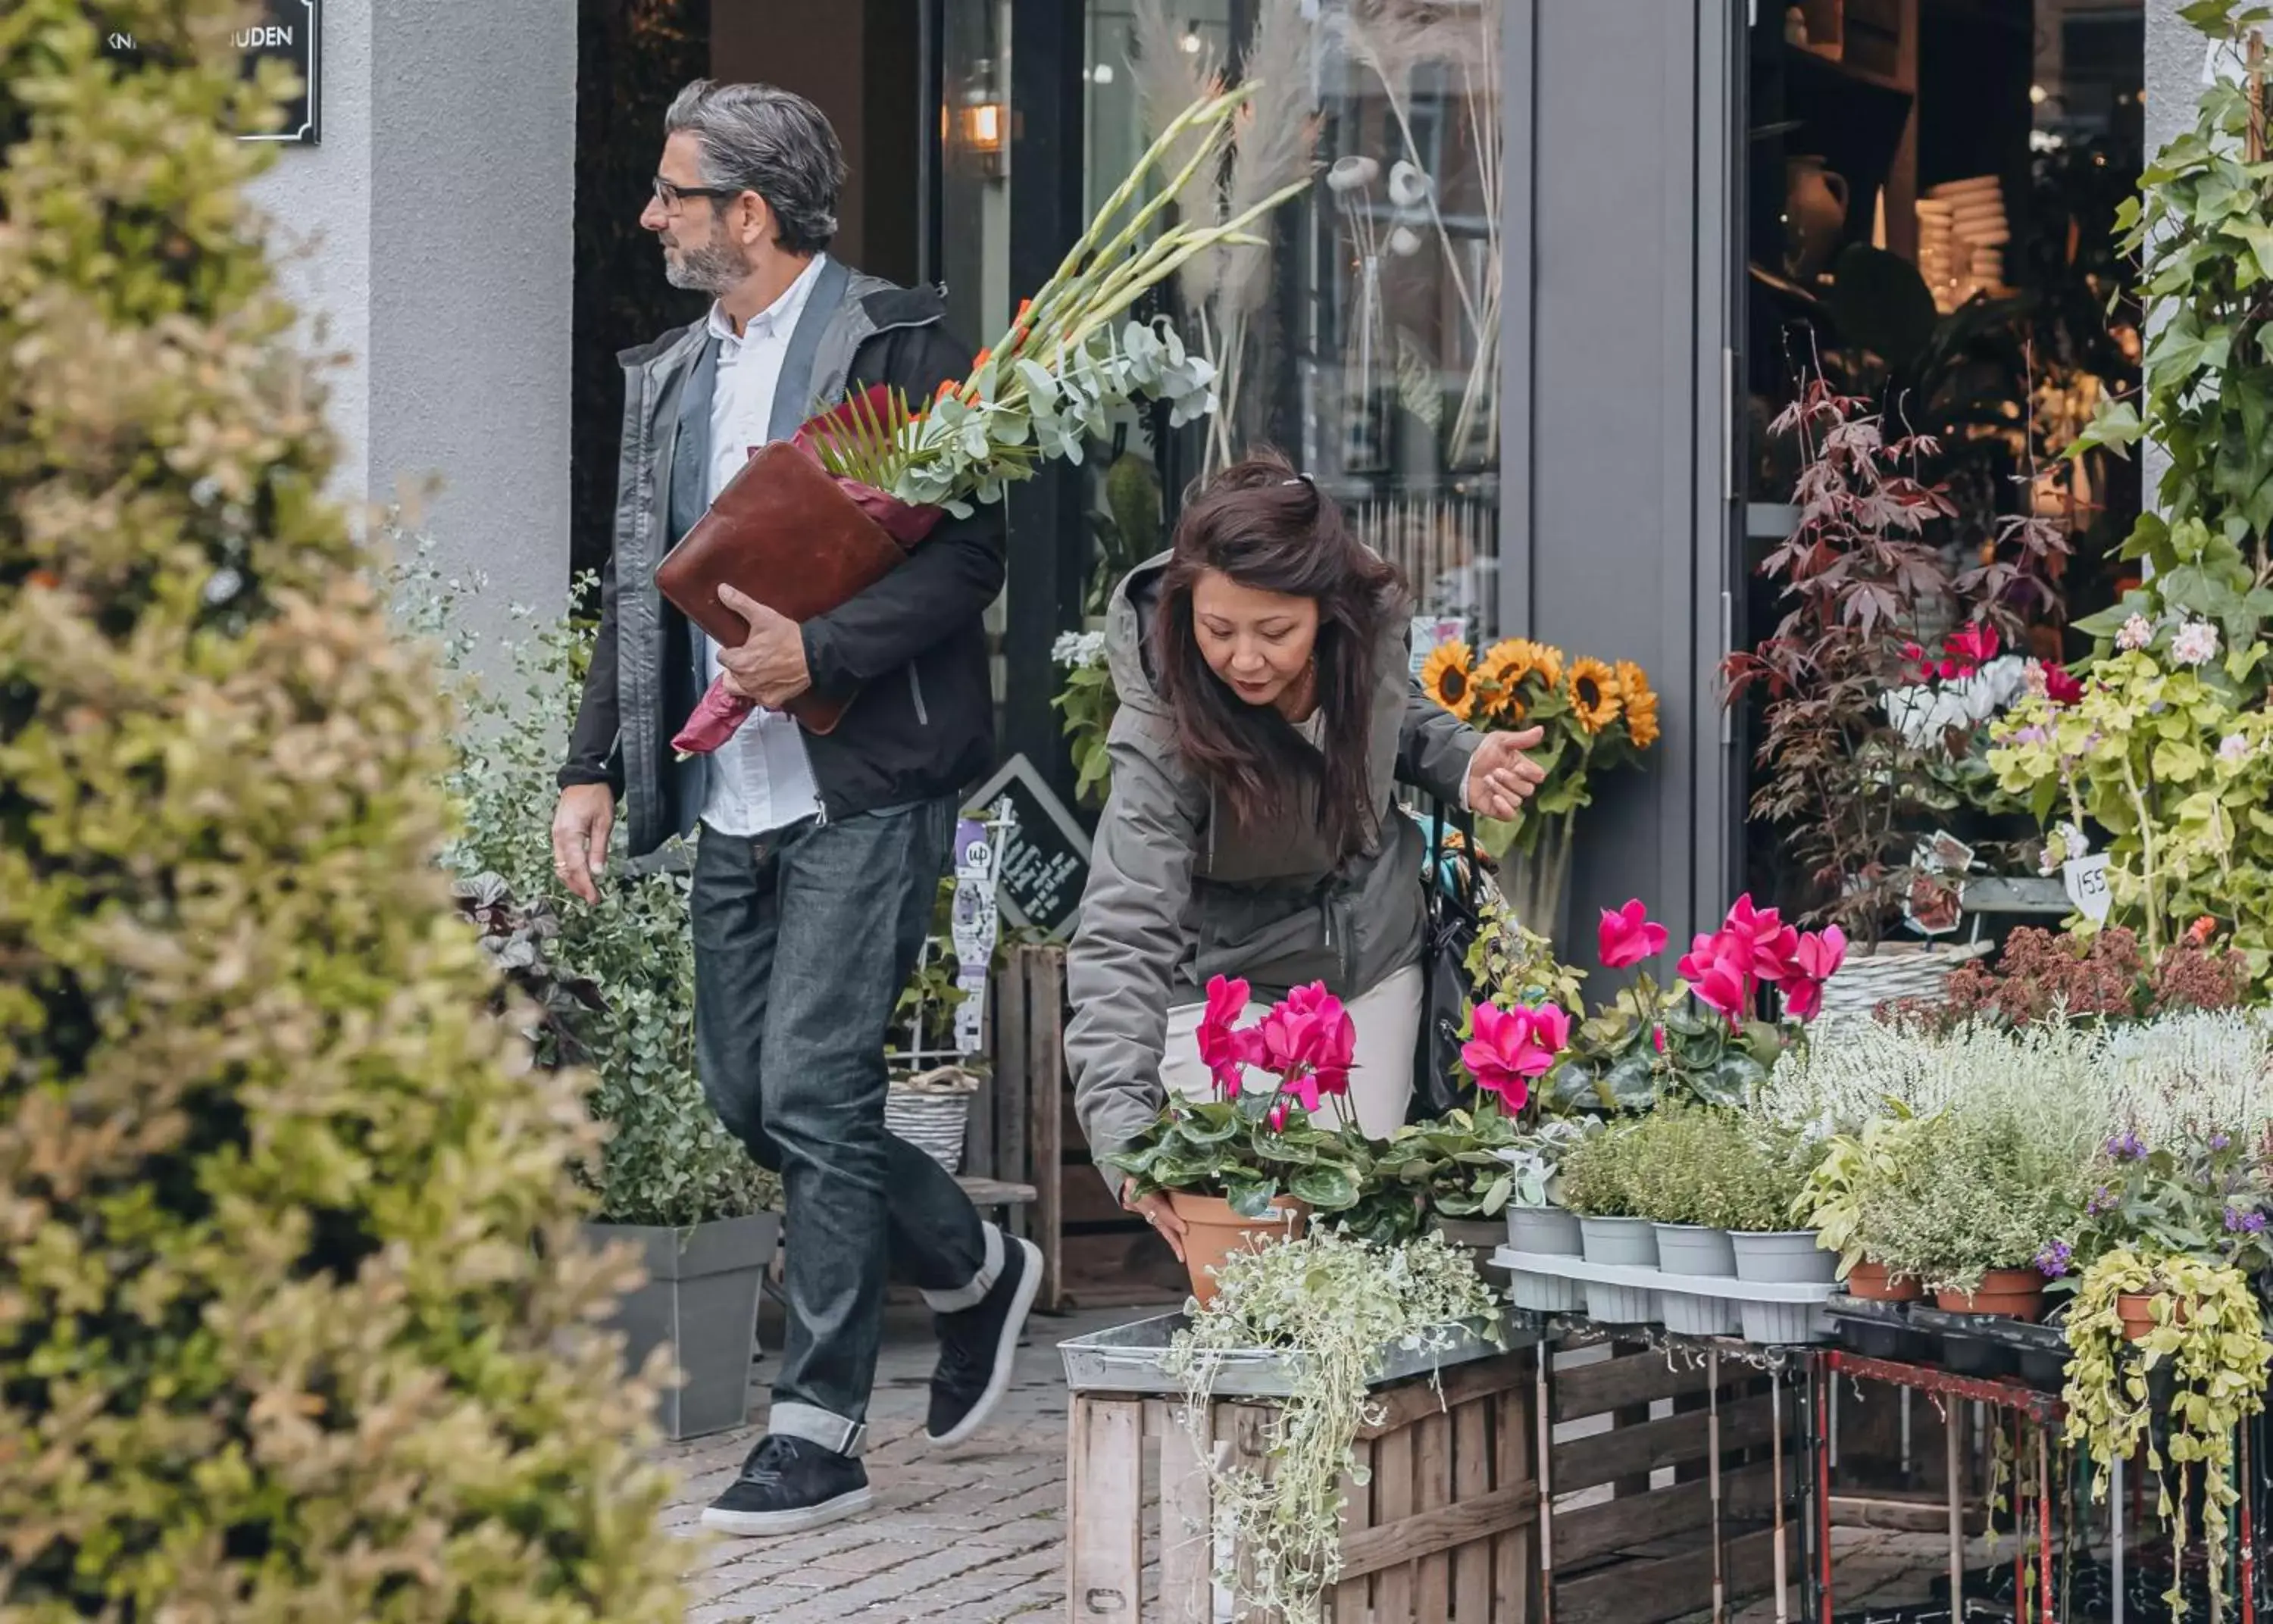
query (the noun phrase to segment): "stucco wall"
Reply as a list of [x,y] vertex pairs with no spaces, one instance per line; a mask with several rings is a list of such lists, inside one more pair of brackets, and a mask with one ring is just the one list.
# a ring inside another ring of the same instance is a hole
[[550,609],[562,603],[566,584],[576,10],[559,0],[497,0],[474,7],[447,0],[334,0],[324,13],[322,145],[283,149],[256,194],[271,215],[285,277],[323,348],[348,355],[334,374],[333,420],[343,443],[341,495],[385,504],[417,491],[420,525],[436,538],[449,568],[487,574],[490,589],[469,606],[480,632],[505,633],[513,603]]
[[286,288],[306,316],[308,341],[340,359],[331,372],[331,420],[342,445],[338,482],[342,493],[360,497],[369,485],[370,400],[367,360],[371,348],[371,160],[372,112],[371,0],[334,1],[324,13],[320,78],[322,140],[319,146],[279,146],[273,168],[253,188],[253,197],[273,219],[272,247]]

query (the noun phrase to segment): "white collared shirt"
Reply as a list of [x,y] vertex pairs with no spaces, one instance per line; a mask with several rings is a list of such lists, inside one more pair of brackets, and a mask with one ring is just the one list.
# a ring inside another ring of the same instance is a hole
[[[817,254],[796,281],[764,311],[750,319],[740,336],[714,303],[707,325],[720,347],[710,419],[710,455],[704,501],[714,502],[755,449],[768,441],[776,385],[793,330],[823,263]],[[819,812],[818,791],[798,723],[784,713],[761,708],[711,757],[701,821],[720,834],[747,838],[784,827]],[[705,681],[715,681],[720,673],[717,644],[701,635]]]

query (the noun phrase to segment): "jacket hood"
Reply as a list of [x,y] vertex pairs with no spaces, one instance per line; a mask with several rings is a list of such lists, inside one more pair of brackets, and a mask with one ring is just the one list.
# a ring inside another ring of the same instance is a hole
[[1157,714],[1161,703],[1150,668],[1147,647],[1152,617],[1171,553],[1165,550],[1132,569],[1115,587],[1107,607],[1106,640],[1108,669],[1121,704]]

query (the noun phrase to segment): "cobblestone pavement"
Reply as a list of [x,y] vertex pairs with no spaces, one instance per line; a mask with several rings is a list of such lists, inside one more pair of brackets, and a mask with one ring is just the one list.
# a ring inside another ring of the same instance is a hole
[[[934,1619],[973,1624],[1046,1618],[1063,1612],[1064,1456],[1067,1403],[1057,1341],[1161,1310],[1122,1309],[1031,1320],[1009,1389],[987,1426],[966,1443],[943,1451],[926,1445],[921,1435],[934,1345],[920,1313],[893,1311],[871,1411],[866,1460],[876,1504],[864,1515],[806,1534],[767,1541],[706,1537],[698,1524],[701,1508],[730,1482],[762,1426],[668,1447],[668,1459],[686,1478],[664,1519],[667,1532],[691,1539],[689,1624],[834,1624],[850,1618],[885,1624]],[[766,1393],[754,1385],[752,1417],[761,1423]],[[760,1385],[770,1376],[770,1358],[756,1373]],[[767,1347],[779,1347],[777,1329],[766,1336]]]

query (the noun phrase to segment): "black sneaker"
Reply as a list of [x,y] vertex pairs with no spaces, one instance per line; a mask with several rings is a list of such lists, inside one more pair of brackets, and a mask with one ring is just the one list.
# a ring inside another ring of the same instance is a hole
[[934,1444],[959,1443],[979,1429],[1009,1386],[1019,1337],[1039,1283],[1042,1260],[1032,1242],[1007,1236],[1001,1270],[985,1298],[970,1309],[934,1317],[942,1351],[933,1378],[926,1437]]
[[728,1534],[759,1537],[785,1535],[819,1527],[867,1508],[872,1498],[865,1469],[857,1458],[836,1453],[807,1440],[769,1434],[760,1441],[746,1458],[740,1475],[704,1512],[701,1521],[705,1528]]

